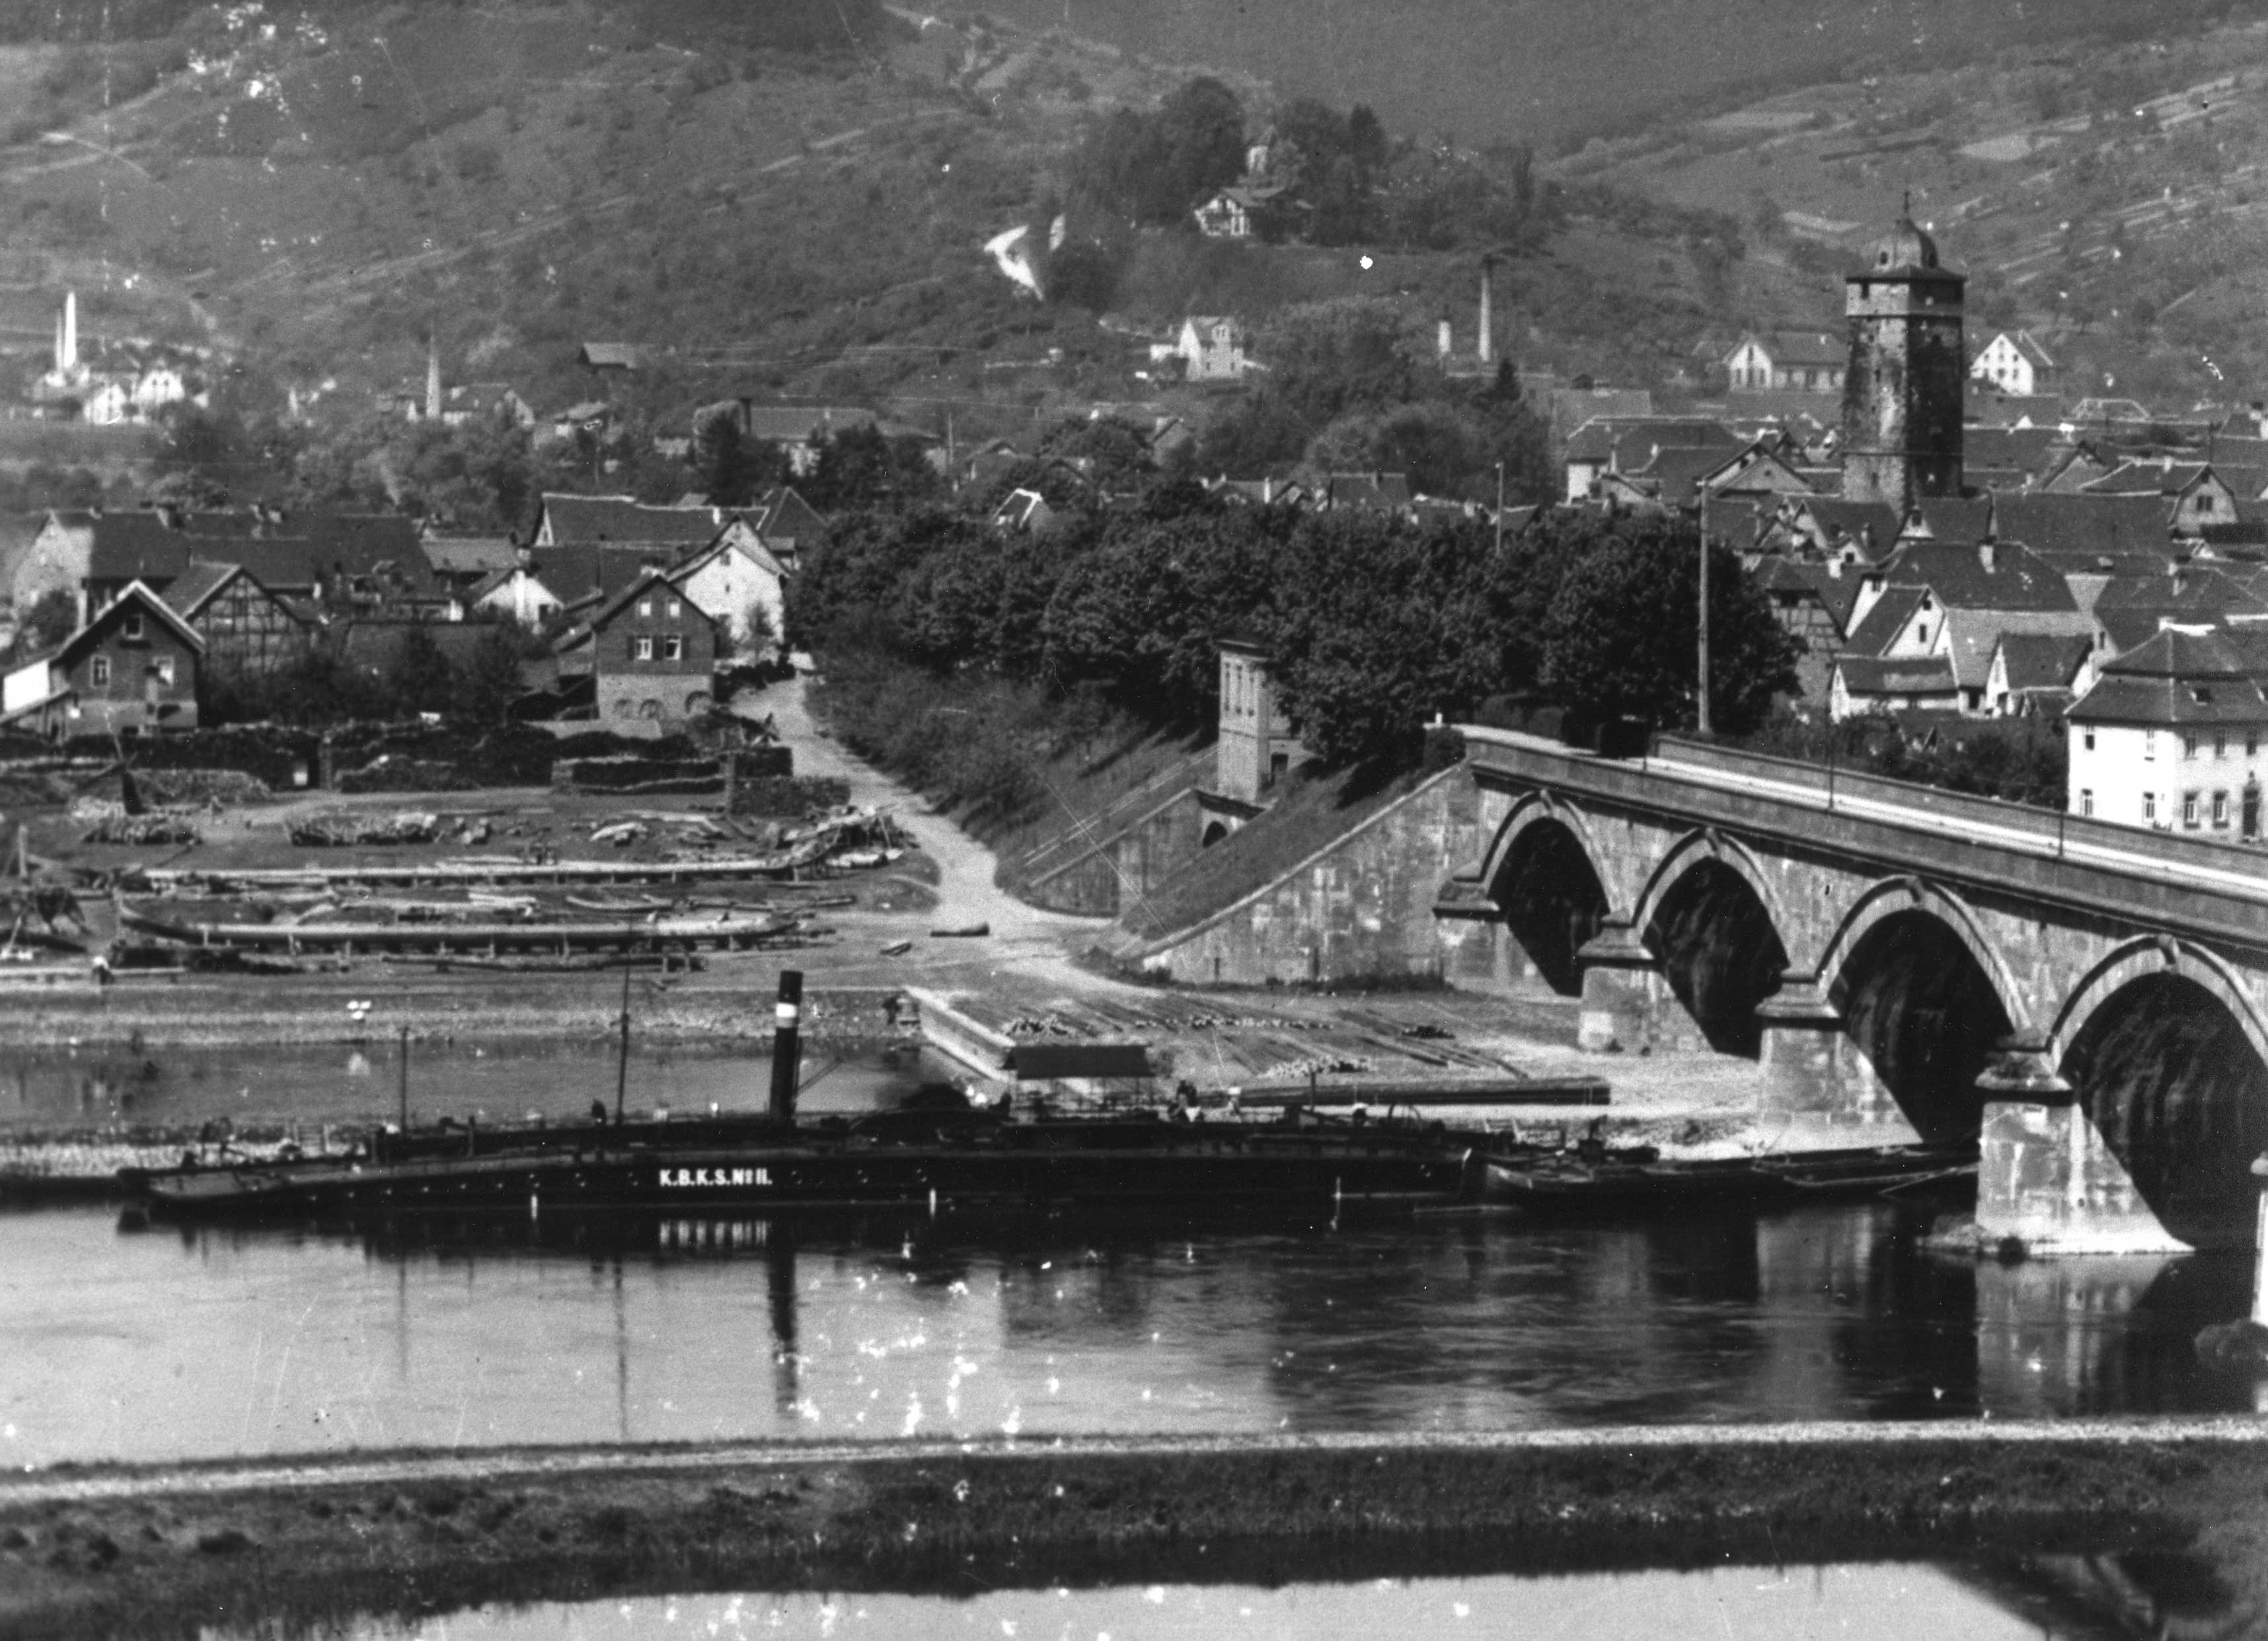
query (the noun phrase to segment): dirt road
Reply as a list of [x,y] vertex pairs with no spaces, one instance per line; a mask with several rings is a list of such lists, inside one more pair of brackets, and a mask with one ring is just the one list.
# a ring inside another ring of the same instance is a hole
[[992,850],[934,810],[922,796],[845,751],[809,714],[806,681],[799,676],[766,694],[777,730],[793,751],[798,775],[842,779],[850,785],[852,802],[889,806],[939,868],[938,906],[928,920],[938,928],[987,924],[992,931],[986,949],[996,961],[1092,981],[1069,968],[1065,959],[1082,940],[1099,938],[1111,921],[1036,909],[995,886],[998,860]]

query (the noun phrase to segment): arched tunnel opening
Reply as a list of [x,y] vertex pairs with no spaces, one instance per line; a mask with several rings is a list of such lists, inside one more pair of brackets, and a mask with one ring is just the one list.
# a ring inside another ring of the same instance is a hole
[[2268,1070],[2229,1008],[2204,987],[2178,975],[2161,974],[2132,981],[2097,1009],[2070,1045],[2060,1070],[2146,1203],[2169,1233],[2189,1242],[2223,1239],[2252,1222],[2257,1196],[2249,1165],[2268,1146]]
[[1557,821],[1539,821],[1521,835],[1492,893],[1513,937],[1543,979],[1560,996],[1580,996],[1582,974],[1575,954],[1598,933],[1608,909],[1607,896],[1583,849],[1572,830]]
[[1687,871],[1668,891],[1642,935],[1646,946],[1662,961],[1664,976],[1711,1046],[1720,1052],[1757,1057],[1761,1049],[1762,1025],[1756,1013],[1756,1005],[1777,990],[1788,960],[1786,952],[1763,902],[1742,874],[1720,862],[1709,859]]
[[1867,931],[1845,960],[1831,994],[1856,1044],[1912,1127],[1927,1141],[1951,1140],[1974,1136],[1980,1127],[1982,1098],[1974,1085],[1997,1044],[2011,1030],[2011,1022],[1991,980],[1963,941],[1940,918],[1921,910],[1905,910],[1886,918]]

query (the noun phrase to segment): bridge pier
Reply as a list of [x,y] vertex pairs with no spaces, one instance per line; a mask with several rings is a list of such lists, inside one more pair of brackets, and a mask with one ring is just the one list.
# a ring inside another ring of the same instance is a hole
[[2190,1246],[2167,1231],[2054,1064],[2045,1034],[2029,1029],[2005,1038],[1976,1085],[1984,1096],[1976,1232],[1986,1248],[2017,1243],[2028,1254],[2142,1254],[2186,1251]]
[[[1781,1117],[1793,1126],[1872,1127],[1895,1123],[1904,1129],[1904,1118],[1895,1100],[1874,1074],[1848,1032],[1842,1012],[1813,978],[1791,975],[1756,1008],[1761,1024],[1762,1115]],[[1896,1143],[1898,1137],[1882,1135],[1881,1143]]]
[[1578,1048],[1589,1052],[1651,1053],[1658,1043],[1660,1012],[1663,1006],[1679,1007],[1663,974],[1660,960],[1647,949],[1628,921],[1610,918],[1575,954],[1581,968],[1581,999],[1578,1027]]

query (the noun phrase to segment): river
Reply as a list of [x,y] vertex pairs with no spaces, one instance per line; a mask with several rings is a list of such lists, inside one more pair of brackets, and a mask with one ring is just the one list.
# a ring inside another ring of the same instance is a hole
[[578,1641],[660,1635],[889,1641],[895,1637],[1011,1637],[1015,1641],[1126,1641],[1204,1637],[1547,1636],[1560,1641],[1625,1641],[1635,1636],[1738,1636],[1763,1641],[1884,1641],[1925,1635],[1957,1635],[1973,1641],[2058,1641],[2156,1632],[2160,1623],[2227,1623],[2234,1608],[2191,1579],[2148,1578],[2148,1562],[2069,1556],[1989,1564],[1853,1564],[1532,1577],[1432,1578],[1342,1582],[1002,1590],[961,1597],[872,1593],[696,1594],[482,1608],[415,1623],[369,1620],[347,1630],[353,1641]]
[[151,1460],[394,1446],[784,1437],[1516,1429],[1644,1421],[2021,1417],[2089,1413],[2251,1409],[2253,1387],[2198,1367],[2189,1343],[2198,1325],[2245,1311],[2249,1262],[2209,1256],[2004,1266],[1941,1261],[1915,1246],[1921,1218],[1872,1204],[1631,1225],[1530,1225],[1508,1218],[1171,1233],[1044,1221],[1011,1226],[882,1218],[820,1224],[671,1219],[410,1220],[402,1230],[128,1229],[109,1208],[50,1209],[11,1216],[0,1288],[0,1462]]
[[[2199,1326],[2246,1314],[2250,1260],[2216,1255],[1983,1265],[1923,1252],[1928,1211],[1871,1203],[1583,1225],[1469,1217],[1257,1230],[873,1216],[815,1222],[572,1218],[468,1224],[409,1218],[394,1228],[131,1229],[111,1207],[28,1210],[0,1218],[0,1462],[176,1459],[396,1446],[923,1434],[1495,1430],[1646,1421],[2007,1417],[2253,1409],[2254,1387],[2199,1367],[2190,1343]],[[82,1122],[365,1122],[391,1114],[401,1078],[392,1043],[269,1051],[264,1054],[27,1055],[0,1061],[0,1132]],[[409,1064],[412,1107],[427,1115],[578,1111],[615,1093],[612,1044],[567,1042],[547,1053],[417,1050]],[[762,1056],[681,1049],[632,1053],[628,1103],[688,1110],[761,1105],[770,1070]],[[809,1109],[885,1105],[947,1067],[903,1050],[806,1064]]]

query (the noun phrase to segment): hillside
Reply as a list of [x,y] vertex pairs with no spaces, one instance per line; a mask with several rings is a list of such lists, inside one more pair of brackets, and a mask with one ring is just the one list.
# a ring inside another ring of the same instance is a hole
[[1797,91],[1616,142],[1595,142],[1554,169],[1570,185],[1594,182],[1734,217],[1742,224],[1752,262],[1782,265],[1792,278],[1754,280],[1722,320],[1727,341],[1742,327],[1815,324],[1836,313],[1841,271],[1907,189],[1917,217],[1937,235],[1948,260],[1968,271],[1972,334],[2022,325],[2041,336],[2066,367],[2068,394],[2115,393],[2166,404],[2257,396],[2268,382],[2268,334],[2258,323],[2268,263],[2268,23],[2245,22],[2133,44],[2004,53],[1982,64],[1947,66]]
[[[245,361],[244,391],[289,386],[359,413],[373,390],[421,380],[430,334],[450,380],[506,379],[546,409],[592,393],[573,357],[585,339],[643,342],[654,364],[630,391],[665,427],[725,393],[889,402],[902,417],[979,438],[1107,399],[1204,415],[1210,401],[1144,380],[1142,341],[1193,311],[1264,319],[1285,303],[1364,293],[1397,298],[1416,336],[1446,314],[1471,347],[1474,253],[1225,244],[1155,228],[1114,240],[1108,315],[1024,298],[983,254],[986,237],[1049,211],[1063,159],[1087,121],[1114,107],[1148,107],[1190,75],[1200,47],[1235,67],[1275,63],[1254,40],[1304,38],[1274,0],[1238,10],[1075,3],[1072,21],[1135,47],[1016,24],[1027,7],[913,16],[793,51],[679,26],[710,0],[644,9],[581,1],[543,7],[333,4],[285,24],[247,7],[109,40],[0,46],[0,84],[19,109],[1,147],[0,341],[25,370],[45,347],[61,290],[79,289],[86,335],[195,342]],[[1988,320],[2076,331],[2121,380],[2190,380],[2205,353],[2233,377],[2268,363],[2247,333],[2253,226],[2242,182],[2261,136],[2262,31],[2248,25],[2176,39],[2173,25],[2201,9],[2156,7],[2150,46],[2007,51],[1984,61],[1797,90],[1584,147],[1547,166],[1557,204],[1498,276],[1504,343],[1523,364],[1659,386],[1685,386],[1705,336],[1831,313],[1841,263],[1910,183],[1955,257],[1978,271],[1975,305]],[[1401,5],[1322,8],[1355,95],[1393,107],[1393,76],[1431,63],[1442,71],[1436,112],[1454,109],[1466,69],[1429,48],[1460,26],[1491,40],[1534,8],[1446,0],[1419,26]],[[1636,0],[1591,12],[1633,22],[1633,86],[1712,8]],[[1984,52],[2007,32],[1999,5],[1966,7],[1955,27],[1920,3],[1901,10],[1932,55]],[[1807,71],[1777,0],[1760,0],[1748,85]],[[1573,106],[1538,92],[1501,99],[1491,136],[1567,136]],[[1587,24],[1554,28],[1550,82],[1572,99],[1601,47]],[[2234,89],[2202,120],[2176,107],[2088,125],[2089,114],[2218,79]],[[1810,31],[1903,61],[1873,11]],[[1286,89],[1229,72],[1256,129]],[[1360,47],[1395,15],[1425,48]],[[2080,3],[2034,32],[2066,37],[2101,11]],[[1542,53],[1502,59],[1514,86],[1541,76]],[[2089,206],[2066,232],[2050,216],[2076,199]],[[1027,21],[1061,24],[1055,0]],[[1420,109],[1396,133],[1436,122]]]
[[[45,348],[61,289],[79,289],[86,335],[195,342],[247,360],[250,377],[360,408],[372,391],[422,380],[427,335],[436,335],[449,379],[505,379],[546,408],[590,395],[573,354],[585,339],[638,341],[655,366],[632,390],[666,426],[723,393],[888,401],[906,418],[981,438],[1101,400],[1157,399],[1141,342],[1195,310],[1261,320],[1285,303],[1358,294],[1398,296],[1416,333],[1448,311],[1469,349],[1475,274],[1469,255],[1218,244],[1172,229],[1123,234],[1114,246],[1111,320],[1022,298],[983,251],[989,235],[1038,214],[1083,123],[1114,106],[1149,107],[1190,73],[1074,38],[967,19],[895,25],[887,38],[828,53],[688,49],[613,11],[573,4],[539,9],[335,10],[285,29],[244,11],[193,38],[0,49],[0,74],[33,94],[0,164],[17,222],[0,274],[0,328],[27,368]],[[1566,261],[1547,252],[1509,274],[1523,362],[1630,372],[1676,348],[1705,306],[1708,285],[1660,224],[1576,221]],[[1256,130],[1273,99],[1265,85],[1231,78]],[[1596,274],[1631,266],[1653,270],[1636,283]]]
[[1763,92],[1876,76],[1970,63],[2001,52],[2103,40],[2165,40],[2224,15],[2257,14],[2257,8],[2219,0],[1899,0],[1898,4],[1833,5],[1804,0],[1599,0],[1580,6],[1556,0],[1247,0],[1230,5],[1164,0],[988,0],[987,11],[1035,28],[1060,25],[1160,61],[1213,63],[1274,81],[1285,94],[1373,104],[1389,127],[1480,146],[1518,140],[1548,151],[1597,133],[1636,131],[1665,118],[1747,101]]

